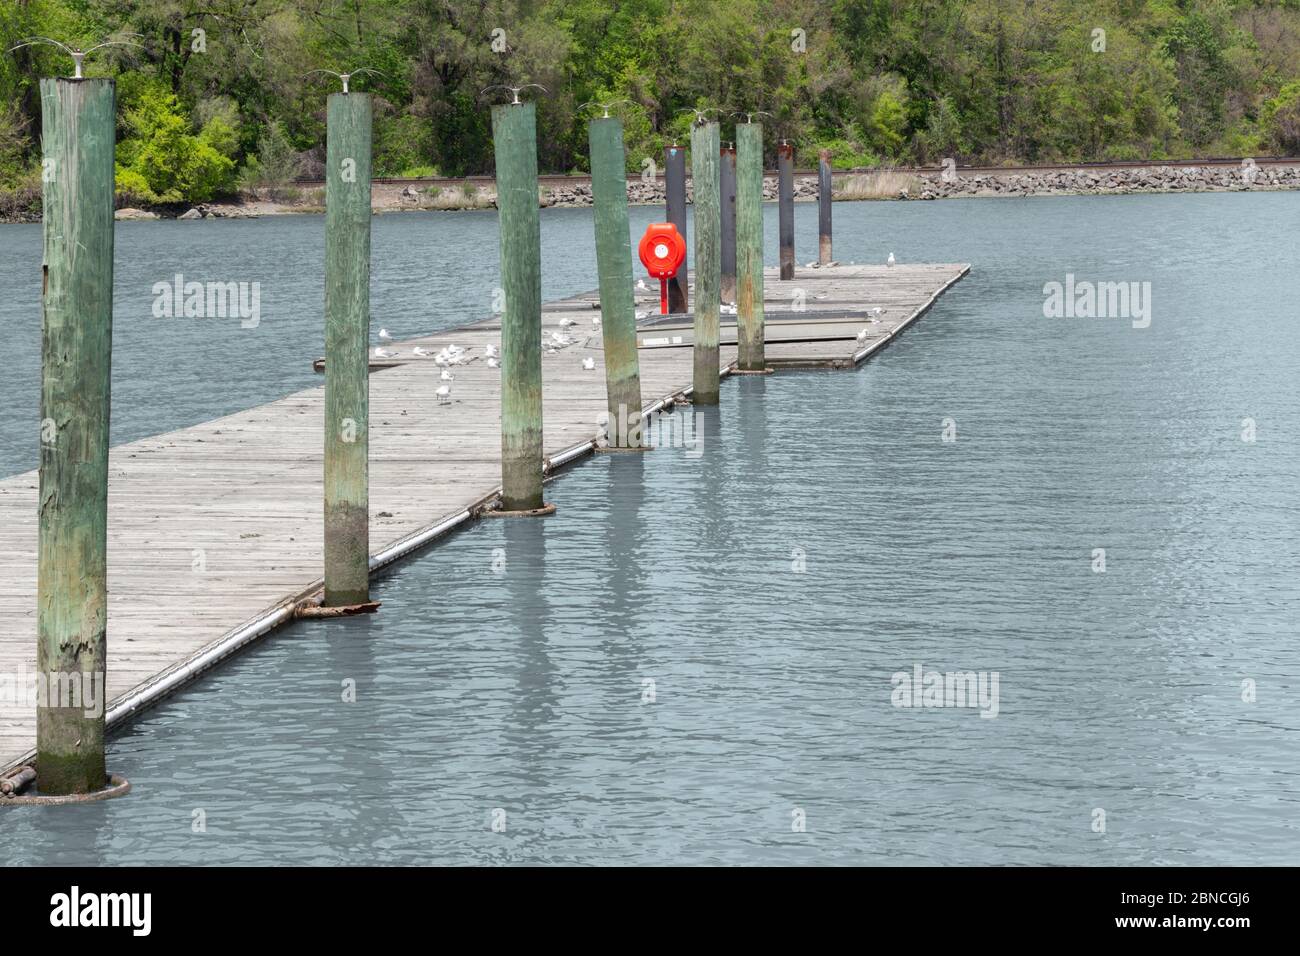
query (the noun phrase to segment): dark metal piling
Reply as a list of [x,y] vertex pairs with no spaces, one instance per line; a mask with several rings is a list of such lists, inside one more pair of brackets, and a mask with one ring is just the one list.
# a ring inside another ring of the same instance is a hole
[[778,199],[780,280],[790,280],[794,278],[795,269],[794,246],[793,169],[793,146],[783,139],[778,147]]
[[737,153],[735,143],[722,144],[720,155],[720,212],[721,234],[721,282],[720,295],[722,300],[733,304],[736,300],[737,240],[736,197]]
[[[684,240],[687,236],[686,169],[686,149],[674,143],[665,149],[665,175],[666,221],[674,224]],[[668,308],[671,313],[682,314],[689,311],[688,279],[688,262],[684,262],[676,276],[668,280]]]

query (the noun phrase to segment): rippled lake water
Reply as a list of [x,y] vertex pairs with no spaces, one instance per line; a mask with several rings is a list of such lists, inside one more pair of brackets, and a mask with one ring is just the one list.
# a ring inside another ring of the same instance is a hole
[[[1294,313],[1300,193],[838,204],[835,252],[842,260],[971,261],[975,270],[898,341],[857,371],[792,373],[724,382],[720,409],[704,411],[704,454],[666,448],[642,457],[599,457],[569,470],[547,488],[555,519],[476,524],[385,575],[373,590],[384,609],[375,617],[289,626],[129,725],[111,740],[110,766],[134,782],[129,798],[81,807],[0,812],[0,858],[6,863],[938,863],[1222,864],[1300,861],[1298,808],[1300,460],[1294,412],[1300,348]],[[182,426],[315,384],[308,362],[320,349],[320,219],[120,225],[113,390],[115,442]],[[374,320],[401,335],[460,324],[486,312],[497,268],[493,213],[386,216],[375,220]],[[0,474],[34,465],[39,335],[39,228],[0,228],[0,339],[9,363],[0,383]],[[264,282],[260,328],[149,318],[149,285],[174,273]],[[1044,318],[1043,284],[1067,277],[1151,283],[1151,326],[1120,319]],[[998,672],[997,717],[973,709],[894,707],[891,675],[922,670]],[[589,211],[543,213],[547,297],[594,286]],[[798,208],[799,260],[815,254],[815,207]],[[768,209],[768,260],[775,260],[775,209]],[[633,209],[637,234],[657,211]]]

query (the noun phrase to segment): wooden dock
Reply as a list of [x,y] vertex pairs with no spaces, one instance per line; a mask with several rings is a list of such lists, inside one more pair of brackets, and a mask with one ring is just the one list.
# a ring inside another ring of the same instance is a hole
[[[295,607],[322,587],[323,388],[313,388],[224,418],[112,448],[109,465],[108,721],[111,727],[174,690],[245,644],[293,618]],[[472,518],[495,497],[500,479],[499,374],[485,363],[485,347],[500,340],[499,322],[489,320],[467,328],[397,343],[387,369],[371,378],[370,483],[371,567],[378,568],[404,557]],[[970,269],[964,265],[803,267],[792,282],[779,282],[773,269],[765,275],[769,363],[775,367],[852,367],[888,343]],[[37,472],[0,479],[0,771],[32,759],[36,713],[18,693],[35,669],[37,510]],[[605,403],[596,296],[589,294],[546,305],[542,313],[546,334],[562,325],[573,342],[543,355],[545,444],[549,472],[591,451]],[[689,322],[647,317],[639,331],[642,391],[647,409],[658,410],[689,394],[692,369]],[[436,400],[440,370],[431,359],[414,356],[414,346],[435,351],[452,342],[465,347],[471,361],[455,369],[450,402]],[[721,359],[724,375],[735,360],[734,316],[723,315]],[[658,289],[638,294],[638,310],[657,311]],[[586,357],[596,360],[593,371],[582,368]]]

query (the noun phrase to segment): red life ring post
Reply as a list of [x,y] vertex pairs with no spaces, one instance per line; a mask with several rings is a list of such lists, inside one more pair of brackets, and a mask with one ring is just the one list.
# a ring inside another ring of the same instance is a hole
[[647,228],[638,246],[639,258],[651,276],[660,280],[661,288],[661,314],[668,314],[668,291],[667,282],[676,275],[686,256],[686,241],[673,223],[652,223]]

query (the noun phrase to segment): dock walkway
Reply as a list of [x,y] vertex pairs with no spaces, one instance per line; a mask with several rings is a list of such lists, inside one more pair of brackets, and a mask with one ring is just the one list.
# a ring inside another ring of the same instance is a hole
[[[108,685],[110,727],[170,692],[250,641],[293,618],[294,608],[322,586],[323,388],[317,387],[224,418],[115,447],[109,458]],[[491,320],[469,327],[394,344],[391,366],[372,376],[370,391],[370,525],[372,568],[394,562],[470,519],[496,496],[500,480],[500,373],[485,364],[485,345],[501,341],[499,323]],[[765,275],[770,365],[851,367],[885,345],[969,270],[964,264],[802,268],[794,281],[779,282],[773,269]],[[37,472],[0,479],[0,771],[32,758],[36,713],[24,701],[6,700],[6,676],[19,685],[36,670]],[[586,294],[544,306],[543,323],[548,332],[567,318],[574,344],[543,355],[545,447],[551,470],[590,452],[606,402],[596,297]],[[662,407],[690,391],[692,360],[688,323],[649,317],[639,331],[642,391],[647,409]],[[440,369],[431,360],[413,355],[415,345],[435,351],[452,342],[465,347],[472,361],[456,369],[450,403],[436,400]],[[723,316],[721,363],[725,372],[734,361],[734,316]],[[658,289],[639,294],[637,308],[652,314],[658,308]],[[596,360],[593,371],[582,368],[586,357]]]

